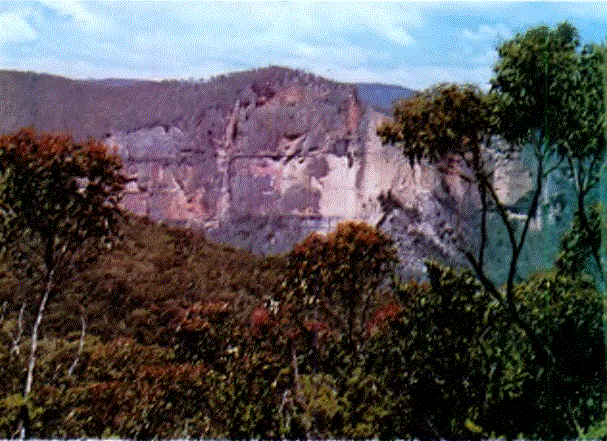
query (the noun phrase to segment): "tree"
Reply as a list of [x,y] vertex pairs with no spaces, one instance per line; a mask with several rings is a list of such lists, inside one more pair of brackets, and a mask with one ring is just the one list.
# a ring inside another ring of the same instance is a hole
[[[583,229],[590,231],[591,227],[588,220],[587,200],[596,186],[605,151],[606,140],[604,134],[606,129],[605,74],[603,70],[607,59],[604,48],[594,45],[586,45],[580,51],[577,31],[571,24],[563,23],[554,30],[544,26],[532,29],[503,44],[499,49],[499,60],[494,69],[496,74],[492,81],[492,89],[499,97],[493,110],[498,133],[511,143],[534,143],[538,162],[538,171],[546,175],[552,171],[549,162],[559,167],[564,162],[562,169],[572,179],[577,197],[577,207],[576,214]],[[589,254],[599,268],[599,242],[590,242]]]
[[338,224],[337,228],[326,236],[315,234],[310,235],[301,243],[296,245],[288,256],[289,273],[285,285],[285,299],[295,317],[303,323],[304,319],[322,320],[332,328],[338,330],[352,344],[356,336],[360,336],[371,309],[378,300],[376,293],[390,273],[391,266],[395,261],[395,253],[390,239],[371,226],[363,223],[348,222]]
[[[119,211],[117,207],[125,179],[121,174],[121,161],[98,142],[90,141],[84,144],[77,144],[67,135],[36,134],[33,130],[25,129],[13,134],[0,137],[0,232],[2,257],[10,261],[13,267],[39,296],[38,305],[31,335],[31,346],[23,395],[25,403],[32,392],[39,329],[47,303],[57,280],[75,269],[77,265],[93,259],[101,248],[109,248],[118,231]],[[22,438],[27,428],[22,424],[21,433]]]
[[477,164],[480,159],[476,154],[480,153],[480,147],[488,133],[489,121],[489,108],[483,95],[477,87],[470,85],[441,84],[420,93],[408,100],[402,102],[394,108],[394,120],[383,122],[378,129],[378,133],[383,143],[395,144],[401,147],[411,163],[418,162],[423,158],[433,162],[439,162],[447,156],[472,154],[472,162]]
[[447,167],[442,170],[453,171],[449,163],[454,159],[461,159],[468,167],[468,174],[459,174],[468,182],[477,185],[482,205],[482,224],[478,260],[482,266],[487,238],[486,234],[488,181],[479,178],[487,174],[486,165],[483,156],[484,147],[488,142],[491,134],[492,122],[491,108],[494,97],[483,94],[481,90],[472,85],[440,84],[396,105],[394,109],[394,120],[383,122],[376,130],[383,144],[391,144],[400,147],[411,164],[425,160],[431,163],[442,163],[447,161]]
[[[485,95],[469,86],[444,85],[431,89],[396,107],[394,121],[380,126],[377,131],[384,143],[398,144],[411,161],[427,160],[434,163],[453,156],[465,157],[473,173],[460,173],[462,178],[475,183],[478,187],[482,202],[481,237],[478,253],[463,243],[461,248],[485,289],[506,308],[512,321],[524,331],[536,354],[548,369],[556,370],[555,360],[548,343],[531,325],[515,296],[515,280],[519,258],[532,220],[536,215],[543,186],[548,175],[565,162],[565,169],[573,179],[578,197],[578,215],[583,223],[585,218],[585,199],[595,185],[605,146],[604,93],[604,79],[601,75],[601,66],[605,64],[604,51],[588,45],[580,53],[577,30],[566,22],[553,30],[543,26],[528,31],[501,45],[498,50],[499,59],[494,69],[491,92]],[[507,208],[500,200],[492,184],[491,162],[485,160],[487,142],[492,135],[499,135],[507,141],[507,153],[531,146],[535,159],[535,184],[522,226],[510,216]],[[493,208],[506,229],[511,247],[507,280],[504,288],[500,290],[485,271],[484,256],[487,233],[487,211]],[[594,257],[598,264],[598,248],[595,243]]]
[[[291,422],[286,426],[301,427],[307,438],[321,436],[323,426],[339,427],[338,437],[353,430],[348,436],[367,436],[354,427],[361,422],[352,417],[354,424],[351,428],[348,422],[336,423],[341,413],[333,401],[340,390],[350,388],[347,384],[352,378],[343,374],[347,372],[357,375],[351,370],[361,362],[366,327],[370,322],[371,313],[379,306],[390,302],[390,297],[379,295],[392,272],[396,257],[392,241],[376,229],[362,222],[345,222],[337,225],[336,229],[325,236],[313,233],[295,247],[287,256],[287,272],[280,299],[279,321],[282,332],[287,338],[287,345],[290,350],[293,379],[291,412],[285,412],[284,420]],[[367,388],[366,379],[361,377],[361,391]],[[290,436],[300,437],[299,433],[291,429]],[[323,375],[328,371],[337,375]],[[332,411],[325,414],[328,406]],[[330,404],[321,404],[328,399]]]
[[[477,258],[470,249],[462,249],[477,271],[482,270],[486,243],[486,219],[488,207],[487,194],[489,193],[504,211],[490,182],[490,171],[484,157],[485,146],[490,138],[493,120],[491,110],[495,97],[483,94],[478,88],[468,85],[442,84],[429,89],[406,101],[399,103],[394,110],[394,119],[379,126],[377,132],[384,144],[398,145],[412,163],[425,160],[431,163],[437,163],[456,158],[462,159],[469,166],[467,174],[460,172],[460,176],[478,187],[482,205],[482,218],[481,239]],[[508,300],[502,298],[493,285],[492,293],[503,302]],[[518,243],[513,238],[513,249],[517,249]],[[488,278],[484,283],[492,284]]]
[[[597,224],[589,219],[588,202],[599,182],[599,173],[605,157],[607,121],[605,114],[607,108],[605,83],[607,78],[605,70],[607,59],[604,47],[593,45],[586,45],[580,50],[577,30],[567,22],[552,30],[544,26],[532,29],[503,44],[498,51],[500,58],[494,69],[495,75],[492,81],[492,88],[499,98],[495,103],[494,112],[497,130],[507,141],[514,143],[532,143],[537,162],[537,179],[533,202],[527,215],[526,229],[530,217],[535,215],[537,204],[544,179],[556,168],[560,168],[573,182],[577,199],[574,226],[586,240],[580,240],[590,258],[582,258],[582,262],[595,276],[597,282],[604,285],[605,277],[600,258],[600,241],[591,239],[598,237],[596,231]],[[513,259],[508,280],[508,291],[512,288],[517,262]],[[603,325],[607,351],[607,320]],[[507,227],[511,236],[512,227]],[[524,245],[521,240],[518,250]]]

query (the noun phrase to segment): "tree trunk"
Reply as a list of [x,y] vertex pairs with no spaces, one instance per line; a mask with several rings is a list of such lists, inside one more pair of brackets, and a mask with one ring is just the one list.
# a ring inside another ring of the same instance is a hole
[[53,267],[48,273],[44,291],[39,307],[35,322],[32,330],[31,347],[28,369],[26,383],[24,391],[24,397],[27,398],[31,391],[33,380],[36,358],[36,353],[38,342],[38,333],[48,299],[53,286],[53,281],[55,270]]
[[23,396],[26,401],[21,410],[21,420],[19,425],[20,439],[24,440],[29,429],[29,411],[27,402],[32,389],[36,359],[36,353],[38,342],[38,335],[39,329],[47,302],[51,291],[53,287],[53,281],[55,272],[55,268],[52,268],[48,273],[44,291],[39,307],[35,322],[32,330],[31,347],[25,387]]

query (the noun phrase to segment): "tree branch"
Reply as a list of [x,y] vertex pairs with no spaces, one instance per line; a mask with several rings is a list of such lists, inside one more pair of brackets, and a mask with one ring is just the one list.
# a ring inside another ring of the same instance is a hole
[[480,262],[476,260],[471,252],[465,252],[466,257],[473,267],[480,281],[487,291],[506,308],[513,321],[522,329],[529,338],[534,351],[538,356],[553,362],[553,357],[547,345],[541,343],[539,337],[522,317],[516,306],[514,295],[514,278],[516,274],[518,261],[533,214],[537,209],[542,187],[542,172],[543,160],[538,156],[538,165],[536,185],[532,202],[528,210],[523,232],[517,241],[514,231],[505,208],[494,189],[483,173],[478,173],[479,182],[489,191],[497,207],[503,223],[507,230],[511,242],[512,254],[506,288],[505,299],[499,292],[487,276]]
[[81,313],[80,317],[81,323],[81,333],[80,337],[78,350],[73,362],[67,372],[67,377],[71,377],[75,368],[76,367],[83,349],[86,329],[86,324],[84,316],[84,309],[81,305]]
[[11,354],[14,353],[18,355],[20,354],[19,343],[22,337],[23,331],[23,315],[26,307],[26,303],[24,302],[21,307],[19,312],[17,324],[17,329],[15,337],[11,336],[12,341]]
[[486,245],[487,235],[487,197],[486,190],[484,186],[480,187],[481,193],[481,198],[482,210],[481,217],[482,215],[481,224],[481,242],[479,248],[479,257],[478,262],[481,268],[484,266],[484,253]]

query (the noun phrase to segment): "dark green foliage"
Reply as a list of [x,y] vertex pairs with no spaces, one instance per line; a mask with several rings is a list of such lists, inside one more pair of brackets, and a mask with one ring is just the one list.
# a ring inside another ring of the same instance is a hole
[[[582,226],[582,221],[579,215],[575,216],[569,229],[565,234],[562,239],[561,249],[555,260],[555,266],[561,273],[571,275],[579,274],[583,272],[588,272],[588,268],[594,267],[595,263],[592,257],[592,253],[593,247],[601,243],[601,234],[599,229],[601,221],[601,213],[598,205],[594,205],[590,210],[587,220],[586,226]],[[597,271],[592,271],[591,274],[598,273]]]
[[366,363],[367,368],[380,377],[385,388],[393,392],[389,419],[383,426],[381,436],[460,439],[479,436],[483,433],[475,433],[469,428],[482,422],[487,390],[490,384],[487,348],[491,347],[491,339],[500,332],[503,325],[503,311],[481,288],[469,272],[459,273],[429,262],[428,269],[432,285],[411,283],[400,286],[398,292],[402,302],[402,312],[371,340]]
[[[496,132],[515,143],[533,143],[538,161],[538,173],[561,165],[561,169],[571,180],[577,195],[576,217],[574,229],[587,238],[585,245],[589,256],[595,261],[591,263],[598,271],[600,266],[599,249],[600,241],[593,240],[594,216],[586,207],[599,178],[599,170],[604,160],[607,128],[606,73],[607,58],[604,46],[586,45],[580,51],[577,30],[567,22],[553,29],[543,26],[532,29],[501,45],[498,50],[500,59],[494,68],[495,76],[492,80],[494,103],[492,111]],[[575,237],[569,236],[566,240],[570,242]]]
[[589,45],[579,50],[579,39],[577,30],[570,23],[562,23],[554,29],[543,26],[533,28],[498,47],[499,60],[494,68],[493,90],[500,94],[493,111],[498,124],[497,131],[511,141],[531,141],[537,136],[536,131],[540,131],[539,135],[549,147],[557,146],[560,154],[580,158],[604,151],[605,105],[603,98],[604,85],[601,69],[605,61],[604,51],[600,47]]
[[579,41],[577,30],[567,22],[560,25],[554,30],[544,26],[534,28],[502,44],[498,49],[499,59],[495,67],[496,76],[492,81],[493,88],[501,93],[499,104],[494,110],[499,122],[499,131],[510,141],[529,141],[534,135],[533,130],[538,128],[542,130],[541,136],[547,136],[549,146],[560,139],[567,128],[566,120],[567,112],[563,112],[562,94],[570,89],[576,75],[576,51]]
[[[600,270],[598,217],[586,211],[586,200],[596,185],[605,150],[605,52],[603,47],[587,46],[580,51],[577,30],[567,22],[554,29],[542,26],[532,29],[499,46],[491,92],[484,96],[457,86],[433,88],[395,107],[394,120],[379,127],[378,132],[383,142],[399,145],[411,161],[429,160],[437,162],[455,155],[470,156],[473,174],[461,174],[461,178],[478,185],[482,206],[480,250],[464,250],[483,288],[495,301],[495,311],[499,311],[497,325],[473,318],[472,335],[479,335],[474,326],[484,325],[485,342],[475,342],[472,347],[485,349],[485,353],[472,355],[470,359],[481,364],[463,368],[485,378],[485,387],[466,393],[473,401],[477,393],[488,401],[481,406],[471,403],[472,415],[445,416],[437,426],[454,429],[463,421],[468,421],[467,427],[514,436],[519,432],[532,437],[559,437],[575,435],[580,426],[585,427],[600,415],[604,390],[605,360],[600,330],[601,304],[590,284],[581,281],[581,271],[589,262]],[[576,219],[571,233],[564,239],[563,250],[557,261],[559,276],[546,275],[516,286],[517,265],[532,218],[536,216],[543,185],[548,175],[559,167],[572,179],[577,195]],[[491,135],[500,135],[512,144],[506,150],[517,150],[530,142],[536,161],[535,184],[522,228],[513,221],[494,188],[490,167],[483,163],[483,141]],[[493,283],[484,266],[484,255],[488,234],[486,218],[490,208],[494,208],[507,231],[512,250],[506,286],[500,289]],[[437,346],[444,345],[439,330],[450,329],[452,315],[450,311],[428,335],[438,338]],[[442,291],[435,282],[431,295],[441,298],[459,290]],[[425,309],[417,323],[421,325],[435,312]],[[463,360],[460,349],[448,349],[440,353],[456,353]],[[499,415],[503,420],[488,419],[486,415]],[[423,390],[431,394],[434,388],[425,384]],[[470,301],[475,296],[470,292],[462,297]],[[448,403],[450,395],[442,390],[443,397]],[[461,432],[451,432],[448,436],[462,436]],[[457,387],[450,385],[447,391],[457,391]],[[430,418],[428,428],[437,427]],[[431,376],[440,379],[440,370]],[[574,362],[567,354],[577,354]]]
[[598,294],[589,282],[578,278],[544,274],[516,286],[515,295],[525,317],[546,341],[555,360],[555,364],[546,364],[536,357],[526,336],[510,322],[507,311],[483,291],[469,271],[458,273],[435,264],[428,264],[432,286],[409,284],[399,288],[404,310],[383,333],[381,339],[372,339],[374,349],[368,348],[367,366],[379,375],[384,386],[391,391],[400,391],[394,397],[389,429],[383,436],[442,437],[457,439],[501,435],[513,437],[520,433],[529,438],[553,438],[576,437],[578,427],[585,427],[602,417],[602,404],[605,391],[604,355],[601,326],[602,306]]
[[568,433],[574,438],[576,426],[585,427],[603,416],[603,403],[605,395],[605,351],[603,345],[602,320],[603,308],[602,301],[591,279],[580,275],[561,275],[554,271],[536,276],[516,286],[516,295],[528,320],[544,341],[548,344],[554,363],[548,366],[541,364],[539,360],[521,350],[522,357],[527,356],[526,365],[530,375],[519,399],[520,409],[525,409],[523,422],[534,428],[530,432],[535,437],[548,438],[561,437]]

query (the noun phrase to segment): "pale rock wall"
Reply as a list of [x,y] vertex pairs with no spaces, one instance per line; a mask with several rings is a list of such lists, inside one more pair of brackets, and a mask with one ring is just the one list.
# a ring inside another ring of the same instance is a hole
[[[342,220],[360,220],[379,227],[396,241],[403,275],[424,276],[424,259],[438,259],[447,263],[466,265],[459,248],[477,249],[480,234],[479,199],[476,190],[458,176],[468,172],[462,163],[440,164],[447,174],[428,164],[411,165],[396,148],[382,145],[374,130],[385,115],[359,100],[356,86],[332,82],[309,74],[275,67],[215,78],[202,83],[133,81],[128,83],[112,80],[97,82],[76,81],[46,75],[0,71],[0,131],[5,133],[27,125],[46,131],[70,131],[77,139],[102,138],[123,157],[125,174],[132,179],[122,203],[127,210],[157,220],[203,231],[211,239],[267,254],[284,252],[312,231],[326,233]],[[521,260],[520,274],[524,275],[550,265],[573,210],[570,183],[557,173],[550,179]],[[534,183],[533,159],[528,152],[509,160],[496,153],[494,181],[500,198],[522,222],[525,202]],[[504,279],[510,252],[508,239],[495,214],[490,215],[490,241],[487,253],[487,267],[497,281]]]

